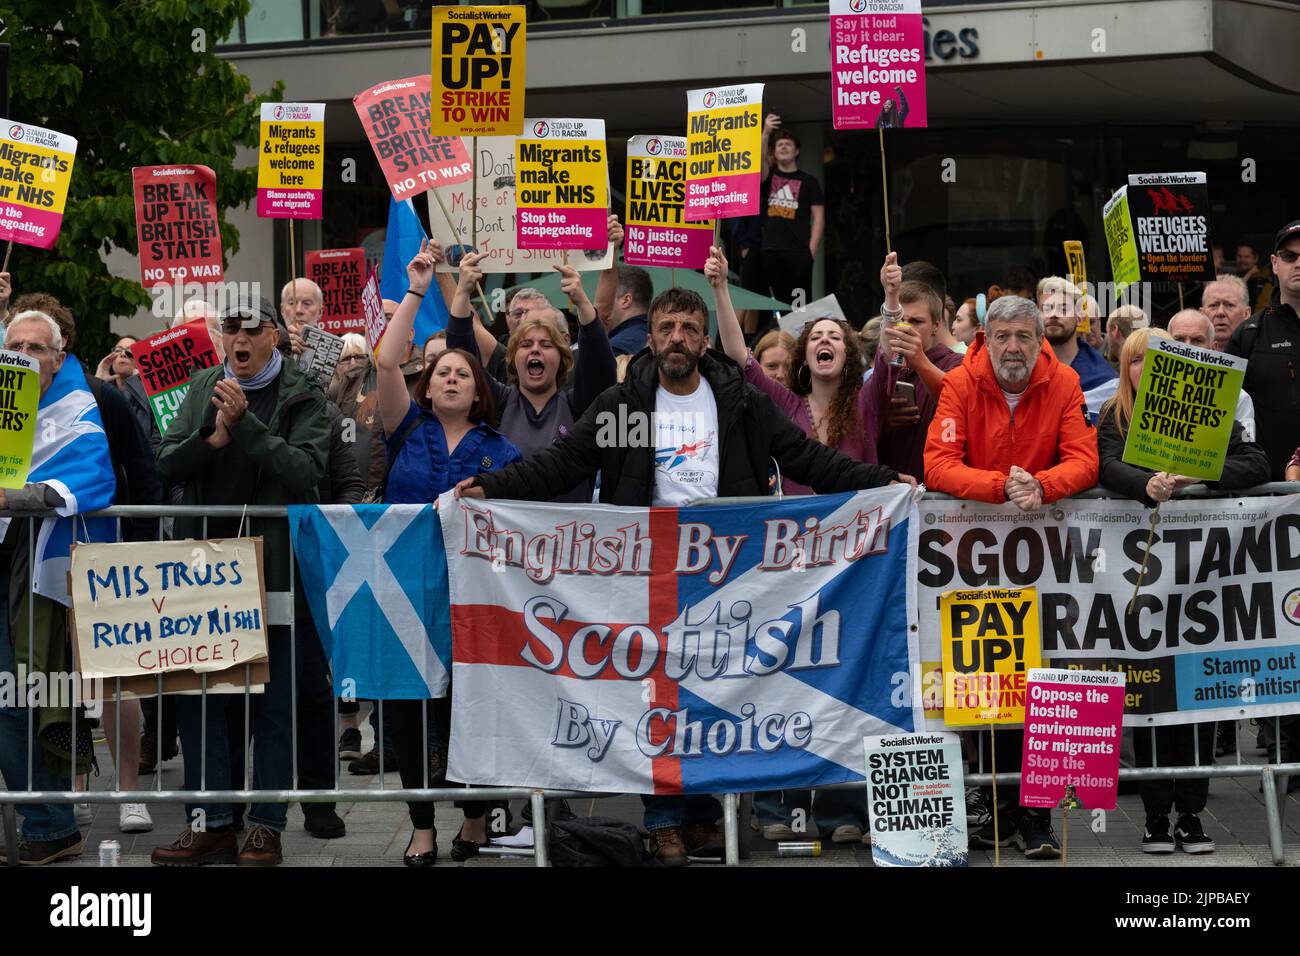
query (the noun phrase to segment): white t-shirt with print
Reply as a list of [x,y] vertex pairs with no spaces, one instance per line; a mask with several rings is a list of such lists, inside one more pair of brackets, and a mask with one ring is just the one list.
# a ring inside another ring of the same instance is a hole
[[719,463],[717,406],[711,387],[702,377],[698,387],[691,395],[675,395],[659,385],[656,395],[655,424],[655,485],[652,504],[661,507],[679,506],[693,500],[715,497],[718,489]]

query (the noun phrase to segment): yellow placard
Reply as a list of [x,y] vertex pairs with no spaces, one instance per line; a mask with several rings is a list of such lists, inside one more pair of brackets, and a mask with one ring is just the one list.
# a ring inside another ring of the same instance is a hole
[[516,196],[518,206],[560,208],[608,208],[606,145],[603,139],[552,141],[533,139],[519,139],[516,148]]
[[1068,240],[1063,242],[1070,281],[1079,289],[1079,312],[1076,329],[1077,334],[1087,334],[1090,330],[1090,317],[1087,310],[1086,293],[1086,263],[1082,241]]
[[28,479],[36,430],[37,409],[40,397],[39,363],[34,359],[18,352],[0,351],[0,487],[12,489],[22,488]]
[[258,189],[322,189],[324,160],[324,122],[284,122],[264,120],[261,124],[258,176]]
[[688,221],[753,215],[759,213],[760,163],[763,83],[743,86],[688,91],[687,178],[684,218]]
[[432,135],[518,135],[523,131],[526,54],[526,12],[524,7],[437,6],[432,13],[432,100],[431,131]]
[[0,239],[44,249],[52,248],[57,239],[68,194],[77,145],[76,139],[58,132],[0,118]]
[[947,591],[940,598],[942,652],[944,676],[944,721],[949,726],[1022,723],[1024,719],[1027,672],[1041,665],[1038,595],[1035,587],[1016,589],[997,588]]

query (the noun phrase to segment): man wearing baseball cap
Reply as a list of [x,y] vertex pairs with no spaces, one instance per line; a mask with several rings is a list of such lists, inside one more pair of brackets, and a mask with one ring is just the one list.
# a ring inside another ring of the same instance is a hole
[[1283,481],[1285,468],[1300,438],[1300,261],[1300,219],[1282,226],[1275,237],[1271,262],[1277,281],[1277,299],[1236,328],[1225,351],[1249,360],[1243,387],[1255,401],[1256,439],[1269,457],[1272,481]]
[[[309,504],[319,502],[318,485],[326,469],[330,428],[323,395],[277,348],[288,329],[267,300],[241,297],[219,316],[225,363],[195,374],[182,406],[163,437],[158,453],[160,470],[167,485],[183,485],[183,504],[192,506]],[[248,814],[249,831],[242,850],[237,850],[234,810],[228,802],[185,807],[188,820],[202,819],[199,829],[186,828],[171,846],[154,849],[154,864],[181,866],[237,862],[241,865],[273,865],[282,862],[281,835],[287,820],[286,804],[255,803]],[[253,788],[285,790],[291,787],[291,631],[287,626],[267,627],[270,679],[263,693],[252,698],[250,730],[255,741]],[[241,790],[244,781],[232,779],[227,710],[244,707],[243,695],[209,695],[206,700],[206,728],[201,698],[185,696],[175,698],[184,759],[184,789]],[[263,584],[268,591],[289,591],[289,535],[285,521],[272,519],[213,518],[204,529],[199,518],[177,519],[176,538],[232,538],[242,534],[264,538]],[[206,759],[206,787],[200,780]]]

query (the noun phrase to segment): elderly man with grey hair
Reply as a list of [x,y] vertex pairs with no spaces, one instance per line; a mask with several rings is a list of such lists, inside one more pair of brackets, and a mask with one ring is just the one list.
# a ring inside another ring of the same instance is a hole
[[314,281],[304,278],[295,278],[286,283],[282,289],[280,299],[280,313],[289,331],[291,348],[294,355],[298,355],[304,348],[298,332],[305,325],[319,325],[324,313],[323,292]]
[[[1212,318],[1202,310],[1184,309],[1171,318],[1167,329],[1171,337],[1178,342],[1216,351],[1223,350],[1216,345],[1218,330]],[[1242,424],[1244,440],[1251,443],[1255,441],[1255,427],[1254,406],[1252,398],[1243,388],[1239,395],[1234,417]]]
[[[928,433],[925,455],[925,483],[929,489],[962,498],[994,503],[1012,502],[1020,509],[1030,511],[1093,486],[1098,478],[1098,450],[1095,432],[1088,420],[1078,375],[1044,347],[1044,318],[1031,300],[1006,295],[989,306],[986,329],[977,332],[961,365],[947,373]],[[1060,854],[1049,811],[1019,808],[1017,787],[1002,787],[997,808],[977,816],[972,828],[972,844],[989,847],[1014,843],[1031,859],[1054,859]],[[997,753],[1009,755],[1012,766],[998,769],[1018,770],[1022,746],[1021,731],[1000,731]]]
[[1212,320],[1214,328],[1214,349],[1223,351],[1236,328],[1252,315],[1248,286],[1240,277],[1232,275],[1218,275],[1214,280],[1205,283],[1200,310]]

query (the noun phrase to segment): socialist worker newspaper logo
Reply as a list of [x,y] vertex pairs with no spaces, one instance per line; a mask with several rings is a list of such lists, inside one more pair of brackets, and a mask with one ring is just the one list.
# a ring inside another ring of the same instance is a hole
[[703,102],[705,109],[710,109],[714,107],[717,101],[717,94],[713,91],[709,91],[704,95]]
[[10,138],[16,140],[22,140],[25,136],[25,130],[23,126],[16,124],[10,127],[9,134]]
[[534,135],[540,138],[548,137],[549,133],[549,124],[544,121],[539,121],[534,124],[533,131]]
[[657,138],[651,138],[646,145],[646,150],[649,155],[658,155],[662,150],[662,142]]

